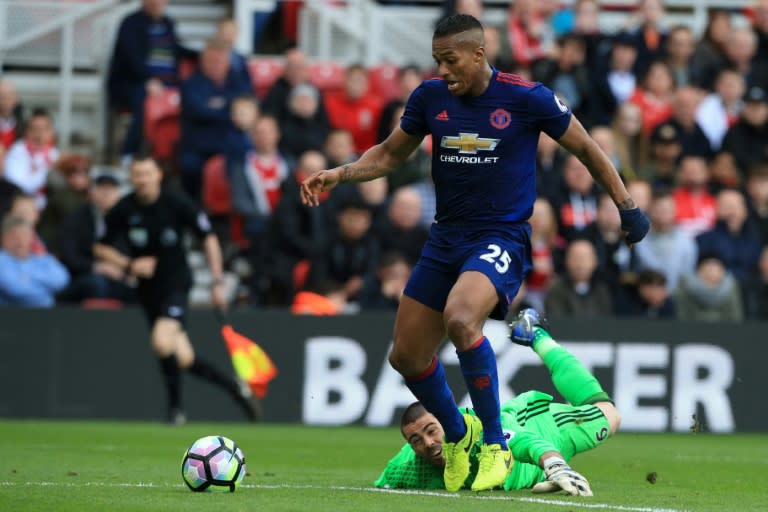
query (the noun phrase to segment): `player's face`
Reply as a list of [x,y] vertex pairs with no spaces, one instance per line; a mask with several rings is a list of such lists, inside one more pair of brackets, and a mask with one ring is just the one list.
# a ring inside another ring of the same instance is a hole
[[486,66],[484,48],[473,44],[465,32],[435,39],[432,44],[433,56],[438,68],[438,74],[448,85],[449,92],[456,96],[460,96],[468,94],[477,95],[482,94],[482,73]]
[[403,435],[417,455],[438,467],[444,467],[445,461],[442,450],[444,431],[442,427],[434,415],[428,413],[411,423],[403,426],[402,431]]

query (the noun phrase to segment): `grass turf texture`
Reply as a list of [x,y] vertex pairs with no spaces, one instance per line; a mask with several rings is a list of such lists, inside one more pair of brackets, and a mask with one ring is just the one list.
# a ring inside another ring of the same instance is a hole
[[[764,478],[768,471],[768,435],[657,435],[621,434],[603,447],[574,459],[574,467],[587,476],[596,495],[592,498],[573,498],[561,495],[534,495],[529,491],[473,493],[403,493],[374,491],[371,484],[387,461],[402,444],[396,429],[350,428],[323,428],[295,426],[192,423],[179,429],[161,424],[47,421],[0,421],[0,511],[216,511],[411,511],[480,510],[488,512],[564,510],[682,511],[768,510],[768,498]],[[217,433],[234,439],[245,452],[248,471],[241,488],[233,494],[193,493],[183,484],[179,467],[183,452],[196,438]]]

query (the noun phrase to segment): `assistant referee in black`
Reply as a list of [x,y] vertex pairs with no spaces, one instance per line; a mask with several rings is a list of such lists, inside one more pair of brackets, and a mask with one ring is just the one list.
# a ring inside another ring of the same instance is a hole
[[[150,328],[152,348],[159,360],[168,396],[168,421],[175,424],[183,424],[186,420],[181,401],[181,369],[224,388],[242,408],[249,419],[256,421],[258,409],[248,389],[204,360],[196,356],[185,329],[185,315],[187,310],[189,292],[193,282],[183,243],[184,230],[190,229],[202,240],[206,257],[213,279],[211,292],[213,305],[222,309],[225,304],[222,276],[222,255],[218,239],[212,231],[208,216],[182,193],[163,188],[163,173],[157,162],[148,154],[134,156],[130,170],[130,180],[134,190],[122,198],[105,216],[106,231],[94,246],[95,257],[119,266],[138,280],[137,294]],[[129,248],[126,254],[115,249],[119,241]]]

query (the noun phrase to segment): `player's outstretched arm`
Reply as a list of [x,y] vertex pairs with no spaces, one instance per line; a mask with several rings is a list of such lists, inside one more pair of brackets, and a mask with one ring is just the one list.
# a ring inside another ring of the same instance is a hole
[[540,464],[544,471],[548,480],[535,484],[531,490],[535,493],[547,493],[563,491],[573,496],[593,496],[588,480],[571,468],[565,461],[561,454],[557,452],[549,452],[542,455]]
[[309,177],[302,182],[300,191],[303,204],[310,206],[316,206],[320,203],[318,197],[321,192],[331,189],[341,182],[350,182],[369,181],[387,174],[408,158],[421,142],[424,136],[409,135],[399,127],[396,127],[387,139],[381,143],[370,148],[356,161],[333,169],[321,171]]
[[576,117],[572,116],[569,126],[563,135],[558,141],[560,145],[579,158],[589,171],[593,178],[603,189],[607,191],[618,207],[621,218],[621,226],[627,242],[630,246],[642,240],[648,232],[650,225],[648,218],[635,204],[623,183],[618,172],[613,165],[608,157],[586,131]]

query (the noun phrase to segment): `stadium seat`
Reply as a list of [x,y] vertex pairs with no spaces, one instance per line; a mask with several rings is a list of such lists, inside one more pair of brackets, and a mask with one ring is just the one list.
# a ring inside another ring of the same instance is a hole
[[226,162],[223,155],[216,155],[209,159],[205,164],[203,170],[203,205],[209,215],[214,216],[228,216],[231,211],[230,183],[226,171]]
[[344,87],[344,80],[345,70],[344,66],[337,62],[331,61],[318,61],[310,64],[310,80],[322,93],[333,93],[342,91]]
[[91,309],[114,310],[122,309],[124,305],[122,301],[118,299],[104,298],[85,298],[81,303],[81,307],[85,309]]
[[252,86],[255,94],[261,99],[265,98],[269,90],[278,78],[282,75],[284,68],[284,61],[274,58],[253,58],[248,61],[248,67],[252,82]]
[[385,63],[369,69],[368,76],[371,92],[379,97],[381,101],[385,103],[400,96],[400,86],[399,81],[400,73],[398,65],[389,63]]
[[180,94],[178,88],[167,88],[163,92],[147,96],[145,103],[144,130],[144,136],[149,141],[153,154],[160,162],[172,162],[175,156],[178,142],[180,137]]

